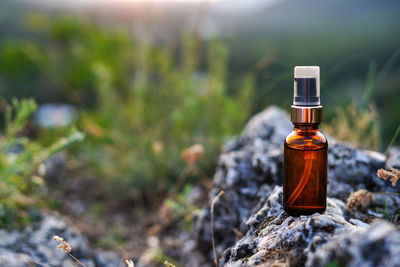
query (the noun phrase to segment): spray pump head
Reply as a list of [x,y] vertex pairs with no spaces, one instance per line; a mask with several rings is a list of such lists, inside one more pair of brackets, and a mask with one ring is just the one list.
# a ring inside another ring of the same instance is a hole
[[294,70],[294,94],[293,105],[300,106],[316,106],[320,105],[320,70],[319,66],[296,66]]
[[291,119],[292,123],[303,123],[307,124],[314,123],[320,123],[322,118],[322,107],[320,104],[320,68],[317,66],[296,66],[294,70],[294,95],[293,104],[290,109]]

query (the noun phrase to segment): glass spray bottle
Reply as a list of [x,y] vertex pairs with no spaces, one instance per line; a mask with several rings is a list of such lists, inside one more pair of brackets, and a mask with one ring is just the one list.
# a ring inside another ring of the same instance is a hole
[[326,208],[327,172],[327,155],[328,143],[326,137],[319,132],[318,127],[322,117],[322,106],[320,105],[319,66],[297,66],[294,71],[294,99],[293,104],[290,109],[291,120],[294,125],[294,129],[286,138],[284,144],[284,171],[283,194],[283,206],[285,211],[292,215],[305,215],[317,212],[323,213]]

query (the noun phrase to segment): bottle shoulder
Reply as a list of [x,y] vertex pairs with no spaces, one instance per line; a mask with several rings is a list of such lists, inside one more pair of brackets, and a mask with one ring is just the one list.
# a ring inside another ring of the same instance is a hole
[[304,150],[313,150],[326,148],[328,145],[328,141],[326,137],[319,131],[307,131],[305,132],[293,131],[286,137],[285,142],[285,146],[289,147],[290,148]]

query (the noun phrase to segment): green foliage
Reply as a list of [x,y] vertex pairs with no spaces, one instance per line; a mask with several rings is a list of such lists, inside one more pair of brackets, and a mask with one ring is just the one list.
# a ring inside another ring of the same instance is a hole
[[340,266],[340,262],[337,260],[335,260],[331,262],[326,265],[326,267],[339,267]]
[[164,205],[168,208],[173,212],[174,219],[182,219],[182,227],[184,231],[188,231],[192,229],[193,215],[195,210],[200,208],[187,201],[189,195],[192,189],[191,185],[187,185],[183,188],[182,192],[177,195],[176,198],[166,198],[164,201]]
[[[94,133],[101,137],[91,141],[88,153],[94,152],[95,163],[107,177],[113,177],[117,179],[128,179],[133,186],[141,188],[157,186],[161,187],[179,175],[183,167],[183,163],[180,159],[181,150],[195,143],[202,143],[206,148],[208,162],[203,162],[203,167],[208,168],[215,159],[221,141],[238,130],[248,114],[239,103],[246,102],[251,86],[244,88],[240,96],[230,97],[227,91],[223,69],[226,50],[220,46],[216,48],[212,44],[210,49],[215,55],[213,60],[209,62],[209,68],[214,71],[200,71],[195,69],[193,65],[197,58],[197,52],[191,52],[184,46],[182,54],[183,61],[180,65],[173,61],[171,53],[164,48],[159,48],[146,45],[137,45],[137,57],[144,57],[136,62],[136,67],[132,78],[124,95],[119,95],[113,76],[112,70],[104,64],[96,63],[95,72],[99,81],[97,88],[97,93],[99,100],[96,111],[85,113],[83,117],[85,122],[82,126],[90,133],[91,129],[86,126],[95,126],[94,129],[104,129]],[[162,143],[163,150],[158,153],[152,149],[154,142]],[[100,153],[101,157],[95,157]]]
[[37,143],[31,141],[21,135],[31,114],[36,110],[36,103],[32,100],[21,100],[21,101],[14,99],[11,104],[6,107],[5,116],[5,129],[2,135],[0,135],[0,178],[0,225],[8,225],[13,222],[22,223],[29,219],[26,208],[34,203],[36,199],[32,195],[38,185],[42,185],[43,181],[40,177],[35,175],[37,169],[40,163],[54,154],[83,139],[82,133],[76,131],[70,134],[67,138],[63,138],[48,147],[44,147]]
[[[199,48],[192,52],[195,40],[185,36],[180,65],[172,59],[172,51],[146,44],[137,44],[132,56],[135,64],[126,87],[119,91],[116,78],[112,68],[103,62],[97,62],[94,66],[94,73],[98,80],[97,90],[98,102],[95,111],[83,113],[82,127],[88,132],[93,134],[86,151],[94,156],[92,162],[103,175],[129,184],[142,190],[150,186],[154,191],[154,186],[158,186],[159,190],[164,191],[166,184],[173,182],[174,178],[178,177],[184,165],[180,158],[181,150],[195,143],[202,143],[206,148],[207,153],[206,160],[202,164],[205,169],[210,168],[219,149],[219,145],[226,137],[238,131],[248,114],[241,103],[246,103],[252,89],[251,84],[243,88],[239,96],[229,96],[225,82],[226,49],[218,43],[210,44],[209,51],[214,59],[209,61],[207,70],[200,70],[195,68],[198,58]],[[157,152],[153,148],[155,142],[162,144],[162,151]]]
[[399,125],[396,130],[387,147],[385,151],[385,153],[388,152],[388,151],[392,146],[399,135],[400,133],[400,125]]
[[116,224],[116,225],[109,227],[106,232],[104,236],[101,236],[101,238],[99,242],[99,244],[102,248],[109,249],[114,249],[118,248],[123,247],[124,242],[126,242],[128,237],[124,234],[124,230],[120,225]]
[[[227,87],[227,75],[228,49],[216,39],[204,44],[188,33],[174,46],[160,46],[144,41],[138,42],[126,31],[103,27],[89,21],[74,19],[70,17],[59,17],[52,19],[36,14],[28,20],[29,26],[40,33],[47,42],[41,43],[32,41],[28,43],[42,54],[32,64],[38,68],[43,80],[50,84],[56,94],[69,101],[82,105],[80,127],[89,135],[81,151],[96,174],[110,181],[108,188],[113,192],[132,195],[136,192],[151,191],[165,192],[169,186],[173,184],[186,164],[180,159],[181,150],[198,142],[205,147],[206,155],[199,165],[207,173],[211,172],[222,142],[228,137],[238,132],[247,118],[253,87],[253,79],[249,76],[239,78],[240,83],[235,85],[237,93]],[[24,45],[13,43],[15,50]],[[160,149],[154,150],[155,144],[159,144]]]

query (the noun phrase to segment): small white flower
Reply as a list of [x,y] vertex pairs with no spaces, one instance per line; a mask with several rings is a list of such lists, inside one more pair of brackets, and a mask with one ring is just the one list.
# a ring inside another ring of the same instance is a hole
[[61,237],[56,235],[52,239],[56,241],[60,243],[59,244],[57,247],[63,250],[64,252],[69,253],[70,253],[72,249],[71,248],[70,244]]

